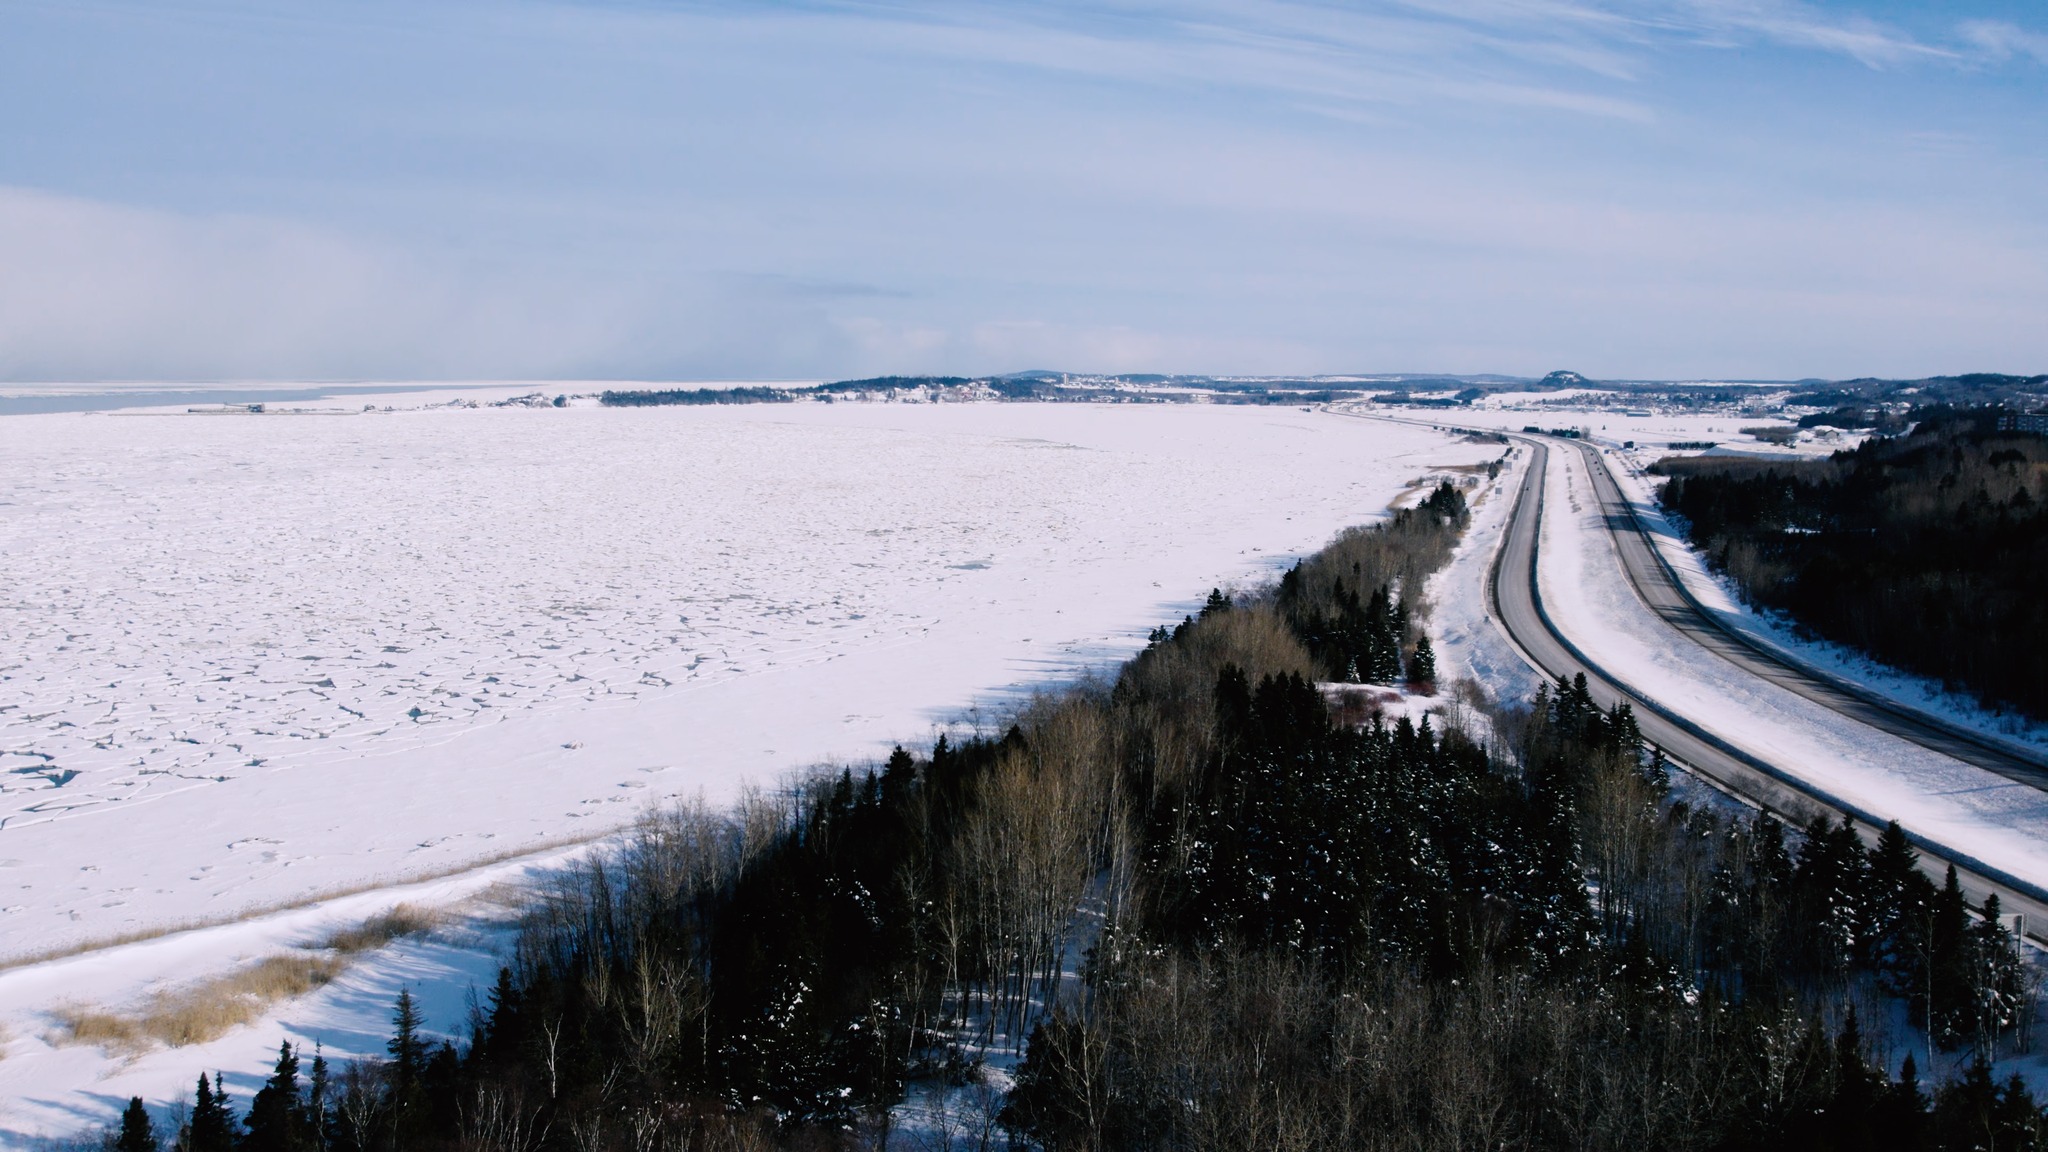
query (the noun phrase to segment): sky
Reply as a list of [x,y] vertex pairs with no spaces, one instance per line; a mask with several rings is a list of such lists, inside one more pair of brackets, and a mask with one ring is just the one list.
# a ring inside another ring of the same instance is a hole
[[12,380],[797,379],[928,372],[1495,373],[1650,379],[1912,376],[1960,371],[2048,372],[2048,11],[2038,2],[1820,4],[1754,0],[1414,0],[1410,2],[734,3],[472,0],[0,0],[0,378]]

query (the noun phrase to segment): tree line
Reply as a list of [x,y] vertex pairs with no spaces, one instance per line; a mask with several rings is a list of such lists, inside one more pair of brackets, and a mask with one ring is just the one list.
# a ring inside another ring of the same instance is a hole
[[[1626,708],[1597,709],[1581,680],[1547,686],[1523,706],[1336,724],[1321,686],[1391,639],[1401,661],[1360,670],[1409,677],[1422,654],[1423,582],[1447,557],[1468,514],[1461,493],[1445,484],[1417,509],[1339,539],[1268,594],[1212,597],[1115,674],[1036,701],[1006,731],[898,750],[871,771],[824,773],[720,811],[684,804],[650,812],[629,837],[558,875],[527,909],[513,953],[458,1042],[430,1043],[402,997],[386,1059],[302,1070],[289,1045],[244,1118],[203,1078],[172,1141],[189,1152],[426,1149],[735,1149],[917,1146],[899,1107],[913,1087],[949,1106],[983,1085],[978,1141],[1060,1149],[1406,1148],[2042,1148],[2043,1116],[2023,1082],[1992,1073],[1999,1052],[2028,1043],[2035,985],[1994,905],[1969,908],[1953,881],[1935,885],[1895,826],[1870,847],[1846,824],[1789,829],[1772,817],[1682,804]],[[1967,1063],[1962,1077],[1928,1086],[1875,1022],[1896,1004]],[[988,1059],[1022,1057],[1007,1096],[986,1089]],[[155,1147],[156,1134],[123,1126],[121,1148]]]
[[600,404],[609,407],[640,407],[753,404],[794,402],[805,389],[795,390],[762,386],[741,386],[721,389],[604,390],[600,395]]
[[1681,517],[1690,540],[1757,605],[1782,610],[1814,634],[1864,651],[1881,661],[1970,692],[1988,704],[2048,718],[2048,601],[2040,595],[2039,575],[2048,565],[2048,442],[2038,435],[1996,432],[1997,408],[1918,410],[1910,433],[1870,440],[1819,461],[1764,461],[1729,458],[1671,458],[1659,463],[1662,506]]

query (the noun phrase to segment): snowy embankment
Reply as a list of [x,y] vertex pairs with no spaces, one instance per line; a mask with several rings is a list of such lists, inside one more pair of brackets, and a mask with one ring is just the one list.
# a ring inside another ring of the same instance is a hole
[[[0,959],[26,957],[191,922],[218,926],[0,972],[0,1141],[106,1119],[129,1094],[168,1100],[204,1065],[248,1089],[282,1033],[343,1055],[376,1050],[391,992],[403,981],[431,984],[430,1024],[455,1029],[463,990],[489,980],[494,945],[455,932],[400,944],[209,1045],[121,1054],[54,1045],[53,996],[113,1008],[331,932],[405,899],[446,904],[522,878],[555,846],[603,834],[662,796],[705,794],[714,803],[808,763],[875,758],[894,741],[929,741],[936,725],[992,716],[1024,689],[1117,660],[1215,584],[1258,581],[1347,525],[1373,520],[1415,474],[1498,454],[1430,431],[1271,407],[845,404],[703,409],[434,409],[337,416],[48,415],[0,418],[0,470],[11,507],[0,525],[0,751]],[[365,895],[253,918],[346,889]],[[409,895],[390,886],[442,874]]]
[[1433,638],[1441,681],[1447,683],[1468,678],[1480,684],[1493,699],[1510,704],[1528,699],[1542,680],[1507,638],[1489,609],[1488,584],[1503,531],[1510,515],[1529,455],[1527,447],[1490,446],[1492,451],[1509,455],[1498,476],[1467,495],[1473,516],[1449,563],[1429,580],[1427,591],[1430,613],[1426,626]]
[[1963,846],[1980,861],[2036,883],[2048,882],[2048,795],[1853,721],[1760,679],[1700,648],[1650,612],[1627,581],[1576,452],[1551,451],[1540,548],[1539,588],[1550,615],[1563,633],[1593,661],[1637,690],[1737,746],[1866,811],[1894,819],[1937,842]]

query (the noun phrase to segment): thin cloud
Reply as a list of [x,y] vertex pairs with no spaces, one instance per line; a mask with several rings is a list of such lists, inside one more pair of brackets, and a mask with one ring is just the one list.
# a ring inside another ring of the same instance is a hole
[[1966,22],[1958,28],[1961,38],[1991,60],[2001,62],[2020,56],[2028,56],[2039,62],[2048,63],[2048,35],[2026,31],[2008,22],[1987,20]]
[[[949,64],[975,62],[1092,79],[1110,85],[1230,89],[1294,99],[1299,107],[1460,103],[1545,108],[1577,114],[1642,120],[1648,110],[1614,91],[1588,91],[1584,82],[1606,83],[1640,74],[1636,60],[1566,22],[1543,28],[1495,28],[1396,5],[1372,11],[1301,4],[1211,3],[1162,8],[1008,4],[976,7],[914,4],[838,5],[767,12],[757,19],[791,28],[824,20],[849,42],[899,55]],[[1595,13],[1591,23],[1612,23]]]

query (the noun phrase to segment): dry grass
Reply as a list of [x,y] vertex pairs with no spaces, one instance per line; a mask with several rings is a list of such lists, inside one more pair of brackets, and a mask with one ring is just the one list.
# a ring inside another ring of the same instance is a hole
[[139,1019],[75,1006],[64,1006],[54,1010],[60,1031],[48,1038],[53,1045],[96,1045],[111,1052],[138,1052],[149,1047]]
[[124,1015],[93,1008],[66,1006],[54,1011],[61,1030],[51,1041],[58,1044],[93,1044],[112,1051],[139,1052],[156,1043],[174,1047],[207,1042],[257,1018],[275,1001],[301,996],[329,983],[346,965],[341,957],[288,953],[269,956],[252,966],[181,990],[154,994],[136,1015]]
[[265,958],[254,965],[184,989],[154,994],[136,1014],[121,1014],[93,1007],[65,1006],[54,1011],[60,1030],[51,1039],[54,1044],[93,1044],[113,1052],[135,1054],[157,1044],[175,1047],[211,1041],[257,1018],[273,1003],[302,996],[334,980],[354,957],[382,947],[397,939],[429,930],[442,920],[441,912],[401,903],[357,925],[337,930],[316,946],[320,951],[282,953]]
[[442,912],[401,903],[381,915],[373,917],[354,927],[339,929],[324,940],[321,946],[345,956],[352,956],[380,948],[399,938],[427,931],[437,925],[443,917]]

